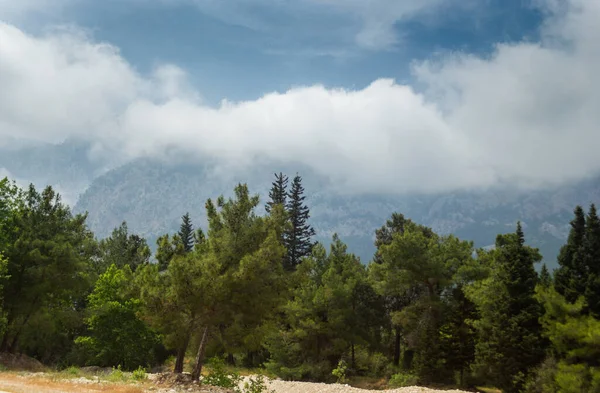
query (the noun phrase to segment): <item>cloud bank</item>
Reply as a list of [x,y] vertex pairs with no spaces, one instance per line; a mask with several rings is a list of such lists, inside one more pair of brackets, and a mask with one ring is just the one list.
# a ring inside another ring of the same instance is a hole
[[95,154],[116,154],[129,158],[161,155],[174,150],[189,156],[233,166],[251,167],[255,162],[296,162],[330,178],[338,187],[355,192],[436,192],[503,185],[530,187],[558,184],[599,174],[600,119],[599,38],[600,2],[593,0],[539,1],[547,14],[541,42],[498,45],[494,53],[486,58],[461,53],[414,65],[414,80],[426,88],[422,92],[386,79],[377,80],[363,90],[329,89],[319,85],[302,87],[244,102],[223,102],[215,108],[203,104],[199,93],[187,82],[185,72],[174,65],[163,65],[150,75],[140,75],[112,45],[96,42],[76,29],[55,30],[42,36],[32,36],[10,24],[0,24],[0,138],[18,137],[57,143],[72,136],[92,142]]

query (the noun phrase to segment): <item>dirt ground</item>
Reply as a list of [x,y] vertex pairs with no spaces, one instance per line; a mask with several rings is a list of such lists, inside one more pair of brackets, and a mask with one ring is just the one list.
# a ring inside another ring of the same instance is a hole
[[[23,374],[2,372],[0,376],[0,393],[92,393],[103,392],[126,393],[170,393],[185,392],[224,393],[224,389],[208,387],[172,386],[165,386],[154,384],[152,376],[147,382],[135,384],[117,384],[105,382],[92,381],[88,379],[82,378],[67,380],[59,380],[47,374]],[[277,380],[268,380],[268,392],[281,393],[372,393],[381,392],[381,390],[368,390],[356,388],[341,384],[331,384],[300,382],[292,382]],[[421,387],[407,387],[384,391],[388,393],[439,393],[444,391],[435,390]],[[443,393],[468,393],[457,390],[450,390]]]
[[[381,393],[383,390],[370,390],[355,388],[347,385],[339,384],[330,384],[306,382],[294,382],[278,380],[270,380],[268,383],[268,390],[277,393],[351,393]],[[453,390],[443,391],[430,389],[422,387],[406,387],[402,388],[385,390],[386,393],[437,393],[441,392],[448,393],[468,393],[458,390]]]

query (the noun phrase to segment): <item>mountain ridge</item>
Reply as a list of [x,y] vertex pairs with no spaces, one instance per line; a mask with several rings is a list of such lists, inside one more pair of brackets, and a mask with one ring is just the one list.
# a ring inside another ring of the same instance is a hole
[[173,233],[178,229],[182,215],[189,212],[195,225],[206,229],[204,205],[207,199],[231,195],[237,183],[248,183],[251,192],[261,195],[261,205],[257,211],[262,214],[274,172],[282,171],[290,177],[298,173],[302,176],[311,215],[310,221],[316,230],[320,241],[327,243],[336,232],[364,262],[370,261],[375,250],[373,245],[375,229],[380,228],[395,211],[431,228],[441,234],[452,234],[475,243],[478,248],[492,245],[497,234],[513,231],[518,220],[522,221],[528,243],[539,248],[549,266],[556,266],[556,254],[566,239],[575,206],[581,204],[587,210],[590,203],[600,203],[600,178],[595,178],[546,189],[523,191],[500,188],[492,190],[466,191],[432,194],[383,195],[374,193],[350,194],[338,191],[329,180],[300,165],[262,162],[250,167],[223,168],[211,163],[191,163],[185,158],[176,163],[172,156],[165,160],[142,158],[116,165],[109,157],[91,158],[89,144],[71,140],[57,145],[45,144],[0,149],[0,169],[21,183],[32,182],[40,187],[50,184],[63,194],[75,212],[88,212],[88,224],[99,238],[109,236],[113,228],[127,220],[130,230],[147,238],[153,248],[157,237],[165,233]]

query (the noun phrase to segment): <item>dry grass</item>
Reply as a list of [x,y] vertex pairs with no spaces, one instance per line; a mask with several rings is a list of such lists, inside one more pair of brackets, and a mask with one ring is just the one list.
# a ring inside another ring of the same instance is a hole
[[126,393],[144,393],[143,387],[135,386],[121,385],[102,383],[79,383],[66,380],[58,381],[43,377],[25,377],[12,373],[0,373],[0,391],[12,393],[68,393],[88,393],[103,392]]

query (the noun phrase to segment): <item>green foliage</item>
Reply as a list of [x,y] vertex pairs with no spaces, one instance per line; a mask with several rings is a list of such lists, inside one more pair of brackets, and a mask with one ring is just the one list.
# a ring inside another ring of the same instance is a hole
[[477,307],[480,318],[472,323],[478,334],[474,367],[477,373],[506,392],[514,392],[522,390],[529,371],[541,362],[545,354],[544,343],[541,336],[542,328],[538,321],[542,314],[542,307],[534,297],[537,276],[533,265],[541,260],[538,250],[525,245],[521,226],[517,224],[517,232],[510,234],[497,236],[495,249],[487,252],[480,249],[478,257],[483,265],[488,268],[488,277],[472,284],[467,289],[467,295]]
[[116,382],[114,383],[121,382],[126,382],[128,379],[127,375],[122,370],[121,365],[120,365],[116,368],[113,367],[112,372],[108,375],[106,379],[111,382]]
[[61,374],[69,378],[78,378],[83,375],[82,374],[80,367],[71,366],[61,371]]
[[275,181],[273,181],[271,189],[269,192],[269,200],[265,206],[266,213],[271,213],[272,209],[274,205],[278,205],[285,206],[287,198],[287,191],[288,177],[280,172],[279,174],[275,173]]
[[544,360],[544,362],[535,368],[531,373],[524,387],[524,391],[528,393],[557,393],[556,375],[558,370],[558,364],[555,358],[551,356]]
[[580,297],[575,303],[568,303],[565,298],[552,288],[546,288],[539,286],[536,291],[536,296],[544,306],[546,312],[542,318],[545,334],[549,338],[558,357],[559,361],[555,376],[557,392],[597,392],[600,387],[600,365],[598,361],[600,357],[600,321],[585,313],[586,306],[584,296]]
[[284,238],[284,242],[287,249],[286,270],[295,270],[303,258],[310,255],[314,245],[312,238],[315,234],[315,230],[308,222],[310,215],[309,210],[304,201],[306,197],[304,194],[304,189],[302,185],[302,178],[297,174],[292,181],[291,188],[287,196],[287,201],[286,210],[289,217],[290,226],[287,230]]
[[592,204],[586,216],[581,206],[577,206],[575,210],[575,217],[571,222],[571,229],[567,243],[561,249],[558,260],[560,267],[556,272],[555,287],[558,292],[565,297],[567,301],[573,303],[581,296],[585,297],[587,306],[583,311],[600,317],[600,262],[600,222],[595,205]]
[[553,279],[545,263],[544,263],[541,270],[539,275],[539,279],[540,285],[544,286],[545,287],[550,287],[553,283]]
[[[463,369],[470,358],[468,340],[472,334],[463,326],[459,317],[452,322],[444,320],[453,314],[448,312],[455,305],[450,301],[455,277],[460,268],[471,260],[472,244],[453,237],[440,237],[425,229],[409,221],[404,221],[401,216],[395,216],[396,221],[403,227],[391,233],[391,240],[381,239],[379,251],[379,263],[372,264],[370,272],[377,290],[384,296],[401,300],[398,308],[390,310],[390,318],[393,325],[403,332],[409,344],[408,348],[418,354],[415,365],[417,374],[425,382],[441,382],[452,377],[450,365]],[[440,356],[443,351],[443,339],[448,340],[453,334],[460,336],[464,343],[453,347],[448,344],[446,356]],[[460,298],[460,289],[456,298],[464,306],[466,301]]]
[[390,387],[397,388],[402,387],[406,387],[415,386],[419,381],[418,377],[412,374],[404,372],[399,372],[401,373],[394,374],[390,379],[388,383]]
[[348,365],[347,364],[344,360],[340,360],[340,361],[335,369],[333,369],[332,374],[332,375],[336,377],[338,383],[345,383],[346,381],[346,374],[348,369]]
[[[244,382],[236,372],[229,372],[222,357],[249,366],[263,366],[284,379],[344,382],[357,376],[388,377],[393,387],[440,383],[473,387],[476,382],[492,383],[507,393],[521,391],[538,393],[591,392],[600,391],[600,310],[600,220],[593,204],[587,215],[578,207],[554,277],[544,264],[538,276],[532,266],[541,260],[538,250],[527,246],[520,223],[515,233],[497,236],[495,250],[473,252],[473,244],[451,236],[442,236],[395,213],[376,233],[377,252],[372,263],[366,267],[335,234],[329,250],[310,240],[313,235],[300,176],[295,176],[288,194],[286,177],[280,173],[273,184],[265,217],[255,214],[260,199],[241,184],[235,188],[233,197],[206,201],[208,232],[195,231],[186,212],[179,233],[160,237],[154,265],[145,239],[129,233],[125,223],[98,244],[85,224],[85,215],[74,216],[50,187],[39,193],[32,185],[25,192],[6,179],[0,181],[0,350],[20,352],[57,365],[90,365],[118,367],[106,378],[116,382],[145,379],[147,368],[159,363],[165,347],[175,355],[175,372],[181,372],[190,345],[197,349],[192,376],[199,376],[206,352],[211,357],[209,375],[202,382],[244,393],[266,392],[267,384],[262,375]],[[59,374],[68,377],[86,376],[81,370],[70,366]]]
[[132,372],[132,378],[137,381],[140,381],[148,379],[147,378],[146,369],[141,366]]
[[274,391],[268,392],[268,388],[263,375],[259,375],[250,379],[244,383],[244,388],[243,393],[274,393]]
[[140,300],[133,297],[128,293],[128,284],[132,279],[132,273],[128,266],[123,269],[118,269],[115,265],[111,265],[105,273],[100,276],[93,291],[88,298],[89,304],[88,308],[90,315],[86,320],[90,336],[77,337],[76,342],[83,353],[89,355],[86,364],[105,366],[119,366],[127,370],[133,370],[142,365],[151,365],[156,363],[156,355],[155,351],[159,342],[159,336],[147,326],[145,322],[138,318],[137,314],[141,307]]
[[110,237],[101,241],[99,245],[100,251],[101,267],[98,273],[101,273],[110,266],[114,264],[117,268],[121,268],[128,266],[134,271],[140,266],[148,263],[151,255],[151,252],[145,239],[135,234],[128,234],[127,222],[123,222],[119,227],[114,229]]
[[188,253],[192,251],[194,247],[194,242],[195,242],[193,226],[188,212],[182,218],[182,222],[178,234],[182,244],[184,252]]
[[0,336],[3,336],[5,332],[7,322],[4,310],[3,291],[4,286],[7,279],[9,278],[7,273],[8,271],[8,260],[3,256],[0,251]]
[[155,256],[160,271],[166,270],[175,255],[184,255],[184,250],[183,245],[179,236],[174,234],[171,238],[167,233],[166,235],[160,236],[157,240],[157,250]]
[[[73,333],[61,325],[65,320],[60,320],[68,314],[78,320],[66,326],[76,328],[82,324],[80,312],[83,300],[92,280],[91,270],[94,240],[92,234],[85,225],[85,215],[73,216],[52,188],[48,187],[39,193],[32,184],[25,193],[3,182],[1,208],[3,217],[0,223],[4,257],[8,260],[3,292],[6,327],[0,341],[0,351],[16,352],[25,337],[35,337],[34,332],[40,333],[36,321],[47,321],[51,329],[44,331],[47,342],[52,344],[52,353],[56,356],[65,355],[70,349]],[[28,352],[43,356],[49,348],[45,341],[38,341],[44,348],[27,341],[24,346]],[[60,346],[53,345],[61,342]]]
[[224,360],[219,357],[212,357],[208,363],[210,370],[207,376],[202,379],[202,383],[207,385],[220,387],[237,390],[241,379],[240,375],[235,372],[228,372],[226,369]]
[[366,269],[354,255],[347,252],[347,246],[335,235],[328,255],[319,243],[314,249],[312,257],[305,259],[294,274],[295,289],[292,298],[283,308],[284,315],[280,328],[272,332],[267,341],[267,347],[271,355],[267,368],[275,374],[293,379],[330,380],[332,371],[342,357],[347,357],[352,369],[356,362],[352,355],[354,349],[359,345],[367,345],[373,341],[375,327],[380,319],[381,302],[367,282]]

